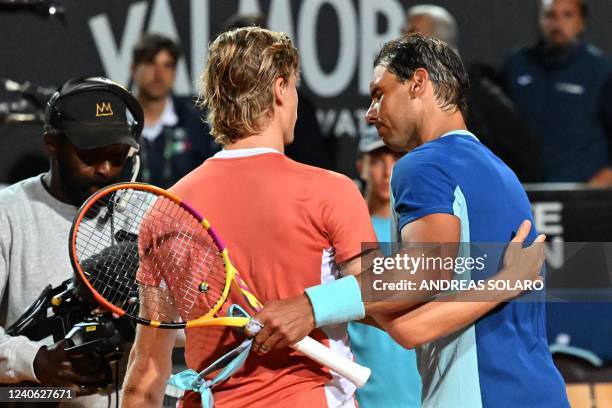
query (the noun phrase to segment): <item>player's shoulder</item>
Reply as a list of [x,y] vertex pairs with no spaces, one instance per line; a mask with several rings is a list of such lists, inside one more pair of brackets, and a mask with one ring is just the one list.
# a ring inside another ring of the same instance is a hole
[[210,167],[209,158],[181,178],[173,185],[167,190],[173,193],[180,196],[187,191],[196,190],[201,189],[203,180],[206,178],[209,172],[208,167]]
[[336,184],[340,184],[352,183],[351,179],[344,175],[333,171],[310,165],[298,162],[288,157],[284,156],[283,161],[292,171],[294,173],[303,175],[309,178],[315,178],[319,183],[332,185]]
[[409,172],[415,172],[422,171],[429,167],[442,167],[448,162],[449,158],[453,151],[453,140],[450,138],[441,138],[436,140],[426,143],[414,149],[405,155],[396,163],[395,168],[398,170]]
[[361,194],[355,182],[345,175],[337,172],[305,164],[297,162],[289,158],[285,158],[285,163],[292,168],[292,175],[291,180],[295,181],[296,185],[301,183],[303,189],[304,197],[317,199],[317,201],[335,201],[341,199],[353,200],[357,197],[361,198]]
[[345,192],[348,190],[354,190],[359,191],[354,181],[347,176],[343,174],[333,171],[312,166],[302,164],[300,165],[306,167],[306,171],[310,173],[318,189],[321,189],[331,194],[335,192]]
[[401,185],[408,186],[429,185],[441,183],[453,185],[457,183],[457,175],[462,173],[465,163],[470,161],[471,157],[476,156],[478,147],[473,145],[478,144],[477,140],[472,137],[461,135],[457,137],[444,137],[424,144],[406,154],[395,164],[391,179],[392,187]]

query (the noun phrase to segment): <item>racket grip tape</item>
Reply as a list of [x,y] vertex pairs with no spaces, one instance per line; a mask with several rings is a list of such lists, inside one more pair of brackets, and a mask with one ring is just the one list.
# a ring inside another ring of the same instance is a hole
[[292,346],[296,350],[304,354],[320,364],[329,368],[352,382],[359,388],[365,384],[370,377],[371,371],[368,367],[362,366],[347,358],[338,354],[319,342],[310,337],[307,337]]

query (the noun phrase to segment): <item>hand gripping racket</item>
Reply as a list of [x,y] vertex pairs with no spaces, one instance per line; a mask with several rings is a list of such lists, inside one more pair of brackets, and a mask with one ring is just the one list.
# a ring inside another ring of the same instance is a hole
[[[69,245],[71,262],[80,279],[100,305],[120,316],[126,316],[143,325],[167,329],[193,328],[212,325],[242,327],[250,320],[244,317],[219,317],[233,285],[256,312],[263,306],[249,289],[231,262],[228,252],[219,235],[199,213],[175,195],[155,186],[139,183],[121,183],[106,187],[89,198],[80,209],[72,226]],[[337,354],[316,340],[307,337],[291,347],[348,379],[358,387],[366,383],[371,370]]]

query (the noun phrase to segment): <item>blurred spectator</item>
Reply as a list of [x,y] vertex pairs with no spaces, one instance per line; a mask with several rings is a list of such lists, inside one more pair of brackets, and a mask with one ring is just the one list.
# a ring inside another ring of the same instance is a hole
[[213,140],[209,135],[209,131],[201,116],[194,106],[194,101],[190,98],[180,98],[172,94],[176,73],[176,67],[180,54],[180,49],[174,41],[162,35],[145,33],[133,49],[132,77],[136,95],[144,110],[145,116],[145,127],[142,133],[141,154],[143,160],[142,179],[147,182],[165,188],[170,186],[217,151]]
[[[415,350],[406,350],[398,344],[385,332],[374,327],[356,322],[350,322],[348,327],[351,346],[357,362],[372,369],[372,374],[366,385],[357,390],[357,397],[360,408],[389,407],[416,408],[421,406],[421,378],[417,369]],[[374,127],[370,127],[361,139],[358,148],[357,170],[364,183],[365,197],[378,241],[383,249],[391,243],[391,227],[390,178],[394,164],[402,155],[387,148]]]
[[[292,143],[285,147],[285,155],[290,158],[298,162],[327,169],[335,169],[335,147],[333,137],[325,137],[322,132],[316,116],[316,108],[309,98],[302,91],[298,86],[298,117],[294,132],[294,139]],[[230,17],[224,24],[225,31],[238,28],[253,26],[267,28],[263,14],[237,14]]]
[[[469,109],[466,120],[468,129],[478,136],[481,142],[506,163],[516,174],[521,182],[536,182],[541,180],[541,173],[538,161],[538,146],[536,140],[520,116],[519,112],[497,83],[494,70],[482,64],[475,64],[468,69],[470,84],[467,97]],[[446,9],[433,5],[418,5],[408,9],[406,24],[403,30],[404,34],[418,32],[436,37],[446,42],[458,52],[458,27],[455,19]]]
[[402,34],[408,34],[416,32],[434,36],[449,44],[456,51],[458,51],[457,45],[458,43],[458,29],[456,21],[452,15],[444,8],[436,5],[423,4],[411,7],[407,12],[406,23],[402,30]]
[[586,3],[582,0],[542,0],[540,6],[539,25],[541,38],[535,45],[521,49],[511,55],[503,67],[504,86],[540,142],[541,155],[539,160],[542,166],[544,180],[550,182],[589,182],[594,185],[612,185],[612,173],[605,127],[612,119],[612,94],[603,92],[605,84],[610,78],[612,68],[610,62],[598,49],[584,41],[582,36],[586,26],[588,14]]

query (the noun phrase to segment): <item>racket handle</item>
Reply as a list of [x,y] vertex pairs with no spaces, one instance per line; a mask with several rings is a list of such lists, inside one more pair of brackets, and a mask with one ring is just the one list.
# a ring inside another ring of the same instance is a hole
[[370,376],[371,371],[368,367],[362,366],[336,353],[321,343],[310,337],[306,337],[292,346],[295,350],[299,351],[320,364],[329,368],[354,383],[359,388],[365,384]]

